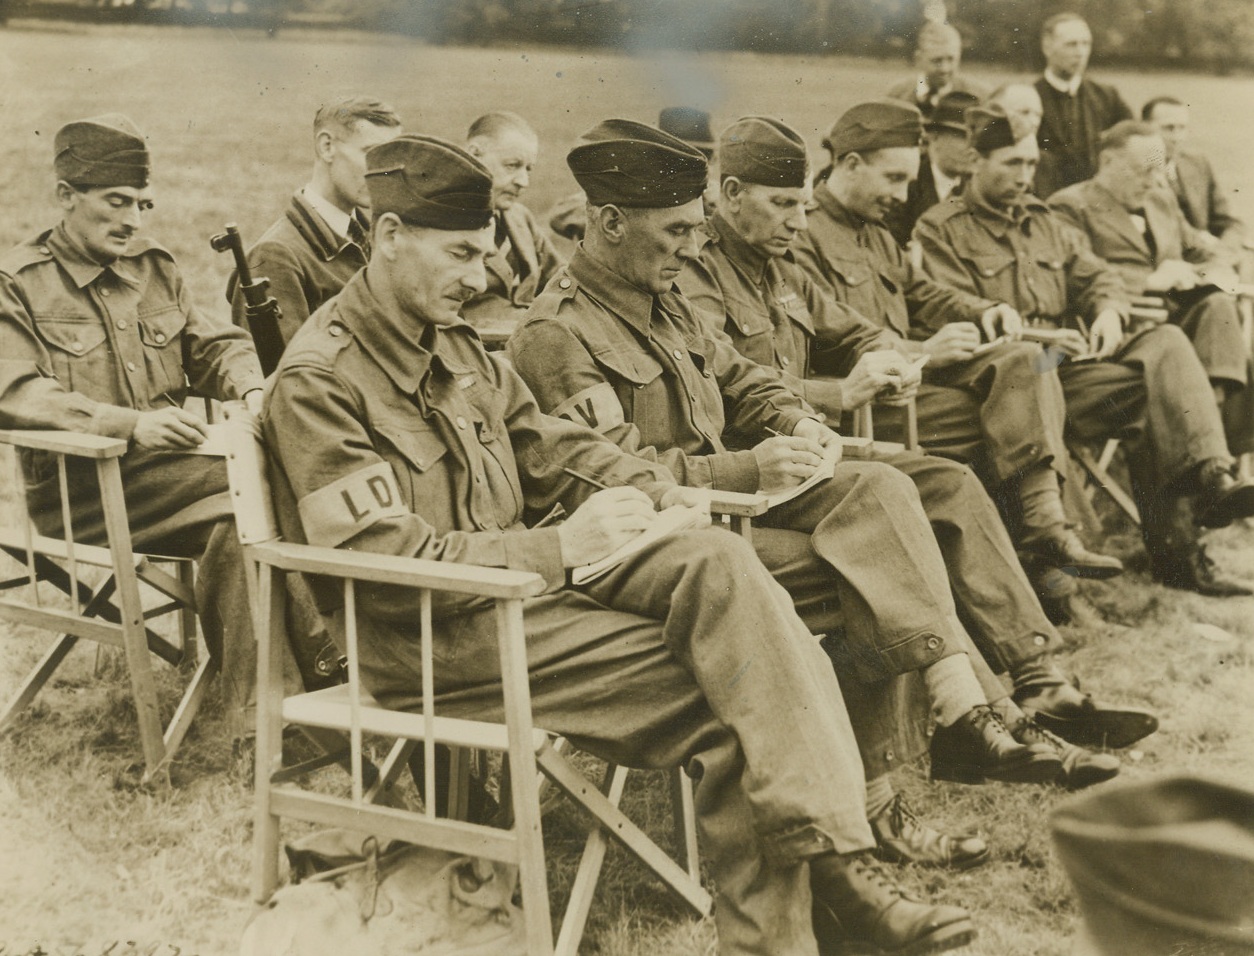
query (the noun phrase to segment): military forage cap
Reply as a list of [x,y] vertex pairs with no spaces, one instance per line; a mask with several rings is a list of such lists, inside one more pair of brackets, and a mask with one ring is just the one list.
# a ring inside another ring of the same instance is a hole
[[965,135],[967,131],[965,120],[966,110],[979,104],[979,97],[964,91],[950,91],[940,98],[931,116],[924,124],[924,129],[930,132],[941,130],[948,130]]
[[391,213],[410,225],[448,230],[476,230],[486,227],[492,220],[492,175],[479,161],[457,145],[429,136],[403,135],[370,149],[367,155],[366,180],[371,199],[372,218]]
[[967,110],[965,117],[968,130],[969,144],[981,153],[987,154],[1004,147],[1012,146],[1029,131],[1027,129],[1016,130],[1013,121],[999,105],[980,105]]
[[628,120],[611,119],[584,133],[567,157],[567,164],[592,206],[611,204],[631,208],[668,208],[683,205],[700,197],[707,184],[708,166],[705,156],[697,149],[674,136],[648,125]]
[[1172,956],[1178,954],[1229,956],[1254,953],[1254,792],[1194,777],[1174,776],[1103,789],[1060,805],[1052,817],[1052,830],[1061,861],[1073,883],[1093,949],[1083,950],[1109,956]]
[[738,120],[721,133],[718,150],[720,175],[735,177],[743,182],[775,187],[799,188],[805,185],[808,177],[808,165],[805,143],[801,136],[783,123],[765,117],[749,116]]
[[108,187],[123,186],[141,189],[148,185],[150,165],[144,136],[130,119],[123,115],[114,113],[69,123],[56,132],[54,140],[54,167],[57,178],[78,187]]
[[839,118],[823,142],[836,158],[855,152],[868,152],[880,149],[920,146],[922,130],[922,115],[912,104],[892,99],[880,99],[856,105]]

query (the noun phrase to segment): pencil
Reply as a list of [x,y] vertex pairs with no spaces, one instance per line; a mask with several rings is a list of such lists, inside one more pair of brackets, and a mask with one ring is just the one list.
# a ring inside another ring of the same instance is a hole
[[596,479],[585,475],[566,467],[561,470],[572,477],[591,485],[600,490],[607,490],[608,486]]
[[774,429],[769,427],[765,427],[765,430],[772,435],[779,437],[790,437]]

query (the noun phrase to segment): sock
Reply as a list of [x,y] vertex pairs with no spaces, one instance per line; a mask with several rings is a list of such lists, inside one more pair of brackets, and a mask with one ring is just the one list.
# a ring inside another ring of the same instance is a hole
[[1009,695],[990,702],[990,707],[1000,715],[1008,727],[1014,728],[1027,717]]
[[1039,657],[1030,661],[1010,668],[1009,672],[1016,690],[1031,686],[1059,686],[1071,683],[1050,657]]
[[886,773],[873,779],[869,779],[866,784],[866,803],[868,819],[873,819],[879,816],[891,804],[895,794],[890,775]]
[[950,726],[976,707],[986,705],[988,701],[965,653],[958,653],[945,658],[925,668],[921,672],[934,719],[942,726]]
[[1019,495],[1022,518],[1022,538],[1024,543],[1031,543],[1047,536],[1067,524],[1057,474],[1047,465],[1037,465],[1023,475],[1019,482]]

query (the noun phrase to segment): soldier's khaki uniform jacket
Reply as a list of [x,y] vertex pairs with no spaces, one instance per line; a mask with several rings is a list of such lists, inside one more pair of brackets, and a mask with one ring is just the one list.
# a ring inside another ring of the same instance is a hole
[[[272,478],[280,524],[288,539],[322,546],[531,571],[541,574],[554,591],[566,583],[556,527],[527,528],[524,513],[542,515],[560,501],[570,513],[596,489],[565,474],[565,466],[612,486],[633,484],[656,500],[675,483],[663,469],[629,457],[586,427],[541,414],[530,392],[506,362],[484,352],[476,332],[463,322],[444,329],[384,310],[371,291],[365,269],[307,322],[290,344],[268,390],[263,427],[273,458]],[[369,588],[367,614],[378,620],[412,624],[414,595],[405,589]],[[447,594],[436,601],[444,613],[477,607],[479,601]],[[334,610],[339,597],[313,583],[323,611]]]
[[689,264],[677,284],[713,331],[730,339],[737,351],[763,366],[780,369],[789,387],[829,415],[838,419],[843,404],[840,383],[815,377],[846,374],[864,352],[892,346],[893,340],[861,315],[823,294],[790,256],[770,258],[749,246],[718,212],[706,223],[710,238],[698,260]]
[[1010,213],[995,209],[976,197],[971,189],[930,209],[916,225],[915,236],[923,250],[924,268],[937,282],[1008,304],[1017,309],[1026,321],[1059,327],[1074,326],[1076,316],[1089,320],[1108,307],[1126,316],[1128,308],[1119,276],[1091,252],[1083,236],[1037,198],[1030,196]]
[[709,331],[682,294],[672,291],[656,297],[633,286],[580,250],[537,300],[509,345],[509,354],[522,376],[533,385],[540,405],[555,415],[593,427],[627,452],[664,464],[683,485],[752,493],[758,489],[759,474],[752,450],[729,451],[722,440],[726,429],[744,436],[748,444],[768,437],[767,428],[790,435],[799,420],[818,415],[790,390],[776,371],[755,364]]
[[875,323],[889,328],[903,338],[926,339],[948,323],[956,321],[978,321],[981,314],[996,302],[948,288],[913,270],[907,256],[884,225],[860,220],[838,200],[825,183],[813,193],[818,207],[808,215],[808,226],[793,245],[794,258],[824,292]]
[[60,225],[15,247],[0,260],[0,419],[5,427],[61,429],[129,440],[141,411],[183,404],[188,394],[188,379],[197,392],[225,400],[237,399],[263,384],[251,338],[242,329],[204,316],[194,305],[170,253],[150,239],[134,239],[128,252],[107,267],[95,263],[73,245]]

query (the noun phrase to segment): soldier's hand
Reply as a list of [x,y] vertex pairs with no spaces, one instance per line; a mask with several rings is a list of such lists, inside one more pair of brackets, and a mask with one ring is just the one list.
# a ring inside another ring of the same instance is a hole
[[201,444],[207,436],[206,422],[180,407],[169,407],[139,413],[132,436],[136,446],[152,450],[172,450],[192,448]]
[[1017,340],[1021,335],[1024,323],[1019,313],[1006,303],[999,303],[986,310],[981,314],[980,320],[984,333],[985,341],[991,342],[1003,335],[1012,340]]
[[1175,290],[1188,290],[1194,288],[1198,283],[1198,276],[1193,266],[1181,260],[1171,260],[1163,261],[1145,281],[1145,291],[1150,292],[1163,292]]
[[573,568],[599,560],[623,545],[643,531],[655,520],[656,514],[652,501],[640,490],[628,485],[599,491],[590,496],[564,523],[557,528],[564,567]]
[[894,348],[862,354],[842,385],[842,397],[846,410],[856,409],[879,397],[887,397],[896,394],[904,387],[912,363]]
[[780,436],[767,439],[753,448],[759,470],[759,491],[767,494],[792,487],[805,481],[822,463],[824,451],[822,446],[809,438]]
[[704,524],[710,524],[710,500],[708,492],[693,488],[677,485],[668,490],[661,498],[658,507],[662,509],[679,506],[695,509],[704,512]]
[[263,408],[263,390],[258,388],[251,390],[244,395],[244,401],[247,408],[250,413],[255,416],[260,416]]
[[1100,313],[1095,320],[1091,328],[1089,346],[1091,354],[1099,358],[1107,358],[1116,351],[1123,337],[1123,330],[1122,319],[1118,312],[1108,309]]
[[945,326],[931,337],[922,343],[922,348],[929,355],[932,367],[945,367],[971,358],[974,351],[981,343],[980,329],[972,322],[954,322]]
[[810,418],[804,418],[793,428],[793,437],[812,440],[823,449],[825,456],[839,461],[841,456],[843,447],[839,434],[826,425],[816,419]]

